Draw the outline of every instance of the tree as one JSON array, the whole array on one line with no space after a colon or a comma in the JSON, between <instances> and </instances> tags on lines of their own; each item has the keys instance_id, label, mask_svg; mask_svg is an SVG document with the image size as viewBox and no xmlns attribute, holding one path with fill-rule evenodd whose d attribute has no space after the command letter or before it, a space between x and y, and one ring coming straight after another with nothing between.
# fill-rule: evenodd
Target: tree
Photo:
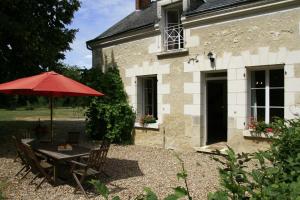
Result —
<instances>
[{"instance_id":1,"label":"tree","mask_svg":"<svg viewBox=\"0 0 300 200\"><path fill-rule=\"evenodd\" d=\"M71 22L75 11L79 10L80 4L78 0L0 0L0 80L3 82L25 76L36 74L46 70L47 68L52 69L59 67L59 60L64 59L64 53L66 50L70 50L70 44L73 40L77 31L76 29L71 29L67 27Z\"/></svg>"}]
</instances>

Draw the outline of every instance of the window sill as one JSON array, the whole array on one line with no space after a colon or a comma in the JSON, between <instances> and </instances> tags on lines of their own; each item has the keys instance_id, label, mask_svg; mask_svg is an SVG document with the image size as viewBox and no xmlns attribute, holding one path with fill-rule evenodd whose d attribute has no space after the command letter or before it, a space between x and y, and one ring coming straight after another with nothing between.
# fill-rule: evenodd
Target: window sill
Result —
<instances>
[{"instance_id":1,"label":"window sill","mask_svg":"<svg viewBox=\"0 0 300 200\"><path fill-rule=\"evenodd\" d=\"M136 122L134 126L135 128L150 129L157 129L158 131L159 127L159 123L158 122L154 123L146 124L142 125L138 122Z\"/></svg>"},{"instance_id":2,"label":"window sill","mask_svg":"<svg viewBox=\"0 0 300 200\"><path fill-rule=\"evenodd\" d=\"M272 133L257 133L252 130L248 129L249 130L244 130L243 132L243 136L249 138L265 138L267 139L275 135Z\"/></svg>"},{"instance_id":3,"label":"window sill","mask_svg":"<svg viewBox=\"0 0 300 200\"><path fill-rule=\"evenodd\" d=\"M189 50L185 48L181 49L178 49L165 51L157 54L157 57L160 58L166 58L174 56L180 56L187 55L189 52Z\"/></svg>"}]
</instances>

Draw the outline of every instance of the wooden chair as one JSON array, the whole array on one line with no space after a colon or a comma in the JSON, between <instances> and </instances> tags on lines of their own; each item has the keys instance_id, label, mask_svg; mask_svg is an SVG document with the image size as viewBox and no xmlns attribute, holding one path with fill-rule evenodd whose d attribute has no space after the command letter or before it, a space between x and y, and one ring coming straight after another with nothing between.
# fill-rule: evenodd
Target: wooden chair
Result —
<instances>
[{"instance_id":1,"label":"wooden chair","mask_svg":"<svg viewBox=\"0 0 300 200\"><path fill-rule=\"evenodd\" d=\"M104 173L104 166L107 158L107 154L110 146L110 143L105 143L105 145L101 145L101 147L100 148L95 150L91 150L88 158L87 163L84 163L75 161L71 161L72 166L71 167L71 172L78 186L74 189L74 193L79 189L83 192L86 198L88 198L88 197L82 185L86 178L89 177L93 176L99 178L99 174Z\"/></svg>"},{"instance_id":2,"label":"wooden chair","mask_svg":"<svg viewBox=\"0 0 300 200\"><path fill-rule=\"evenodd\" d=\"M104 139L99 147L99 149L104 149L102 150L109 149L110 148L110 144L111 144L109 141L109 140ZM88 161L89 157L89 155L84 156L80 157L81 161L85 162L86 163Z\"/></svg>"},{"instance_id":3,"label":"wooden chair","mask_svg":"<svg viewBox=\"0 0 300 200\"><path fill-rule=\"evenodd\" d=\"M30 166L27 161L25 157L24 152L22 148L22 145L20 139L18 139L14 136L12 136L13 141L15 146L17 155L16 156L14 160L15 161L19 158L23 167L19 170L15 176L17 176L22 172L25 170L25 172L28 172L30 170ZM24 177L21 178L23 178L29 173L26 173Z\"/></svg>"},{"instance_id":4,"label":"wooden chair","mask_svg":"<svg viewBox=\"0 0 300 200\"><path fill-rule=\"evenodd\" d=\"M40 176L44 177L43 178L41 182L37 185L36 190L39 189L42 184L46 181L47 181L50 183L54 183L51 175L53 171L53 166L47 162L43 160L39 160L32 149L28 145L22 144L22 147L24 150L26 158L27 159L31 169L30 171L34 172L32 173L37 173L35 177L31 180L30 184L37 178Z\"/></svg>"},{"instance_id":5,"label":"wooden chair","mask_svg":"<svg viewBox=\"0 0 300 200\"><path fill-rule=\"evenodd\" d=\"M79 144L80 134L80 132L68 132L68 137L66 141L66 143L71 144Z\"/></svg>"}]
</instances>

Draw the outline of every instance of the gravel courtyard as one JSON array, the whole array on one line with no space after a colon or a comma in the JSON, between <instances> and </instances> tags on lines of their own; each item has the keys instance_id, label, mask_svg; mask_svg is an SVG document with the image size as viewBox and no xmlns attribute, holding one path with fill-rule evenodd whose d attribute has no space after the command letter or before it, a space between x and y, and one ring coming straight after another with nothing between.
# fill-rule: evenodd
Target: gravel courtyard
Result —
<instances>
[{"instance_id":1,"label":"gravel courtyard","mask_svg":"<svg viewBox=\"0 0 300 200\"><path fill-rule=\"evenodd\" d=\"M173 151L156 148L137 146L124 146L112 145L108 155L108 160L104 170L110 177L103 176L102 181L109 187L112 196L119 195L123 200L132 199L143 192L143 187L149 187L158 194L160 200L172 192L172 188L184 184L176 179L176 173L180 171L180 166L179 162L175 156ZM22 181L19 177L14 176L21 166L19 162L13 162L13 153L1 152L0 157L0 181L6 181L5 194L8 199L21 200L31 200L35 199L48 200L70 200L85 199L83 194L73 194L73 186L69 183L53 187L47 183L43 184L39 190L35 192L35 186L28 184L33 176L32 174ZM188 183L190 191L194 200L198 200L207 199L207 194L215 190L218 185L218 172L217 168L218 164L209 155L191 152L178 154L184 160L186 169L188 173ZM90 199L103 199L91 192L89 193Z\"/></svg>"}]
</instances>

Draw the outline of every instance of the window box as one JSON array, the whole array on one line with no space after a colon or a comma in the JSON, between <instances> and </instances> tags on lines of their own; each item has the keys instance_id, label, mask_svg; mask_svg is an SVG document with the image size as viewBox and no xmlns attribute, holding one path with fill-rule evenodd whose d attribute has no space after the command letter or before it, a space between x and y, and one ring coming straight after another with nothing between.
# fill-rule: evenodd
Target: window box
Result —
<instances>
[{"instance_id":1,"label":"window box","mask_svg":"<svg viewBox=\"0 0 300 200\"><path fill-rule=\"evenodd\" d=\"M258 133L252 129L248 129L243 131L243 135L244 137L257 138L269 138L274 136L275 135L271 132L266 133L262 132L263 133Z\"/></svg>"},{"instance_id":2,"label":"window box","mask_svg":"<svg viewBox=\"0 0 300 200\"><path fill-rule=\"evenodd\" d=\"M139 128L152 129L159 129L159 123L158 122L154 123L151 123L147 124L149 123L142 124L138 122L135 123L135 128Z\"/></svg>"}]
</instances>

